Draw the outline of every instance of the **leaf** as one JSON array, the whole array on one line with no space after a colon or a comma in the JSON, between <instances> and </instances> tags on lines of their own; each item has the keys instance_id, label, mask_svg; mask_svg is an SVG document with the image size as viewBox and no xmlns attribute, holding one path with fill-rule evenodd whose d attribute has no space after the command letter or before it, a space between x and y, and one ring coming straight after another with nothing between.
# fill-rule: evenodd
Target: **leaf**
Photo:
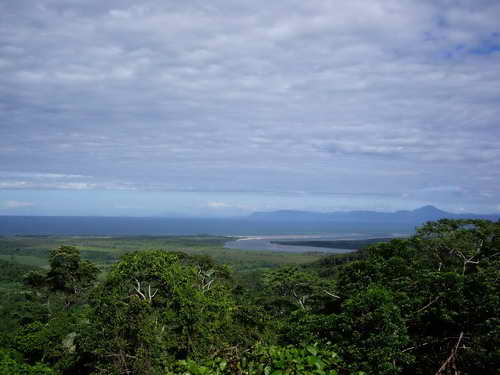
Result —
<instances>
[{"instance_id":1,"label":"leaf","mask_svg":"<svg viewBox=\"0 0 500 375\"><path fill-rule=\"evenodd\" d=\"M219 363L219 367L221 371L225 371L224 370L227 366L227 361L223 360Z\"/></svg>"},{"instance_id":2,"label":"leaf","mask_svg":"<svg viewBox=\"0 0 500 375\"><path fill-rule=\"evenodd\" d=\"M316 356L318 352L316 347L311 345L308 345L306 348L308 352L312 354L314 356Z\"/></svg>"}]
</instances>

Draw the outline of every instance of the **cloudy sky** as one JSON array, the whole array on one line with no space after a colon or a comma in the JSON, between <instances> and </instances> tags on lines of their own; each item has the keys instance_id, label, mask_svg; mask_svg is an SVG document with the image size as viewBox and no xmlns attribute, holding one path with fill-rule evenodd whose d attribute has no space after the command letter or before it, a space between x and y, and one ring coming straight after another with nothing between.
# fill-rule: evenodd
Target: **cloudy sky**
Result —
<instances>
[{"instance_id":1,"label":"cloudy sky","mask_svg":"<svg viewBox=\"0 0 500 375\"><path fill-rule=\"evenodd\" d=\"M225 0L0 0L0 214L104 215L240 215L256 210L289 209L330 210L369 209L387 211L431 204L451 211L500 212L500 1L475 0L321 0L247 1Z\"/></svg>"}]
</instances>

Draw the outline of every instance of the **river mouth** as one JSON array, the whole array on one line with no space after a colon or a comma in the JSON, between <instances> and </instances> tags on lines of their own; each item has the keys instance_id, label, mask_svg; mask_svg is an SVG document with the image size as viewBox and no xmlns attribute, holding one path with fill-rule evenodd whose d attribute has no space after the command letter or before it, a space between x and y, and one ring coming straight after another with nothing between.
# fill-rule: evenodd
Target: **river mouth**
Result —
<instances>
[{"instance_id":1,"label":"river mouth","mask_svg":"<svg viewBox=\"0 0 500 375\"><path fill-rule=\"evenodd\" d=\"M310 246L316 241L324 242L325 241L339 242L368 240L376 237L372 235L353 233L352 234L324 235L286 235L264 236L253 236L243 237L236 240L226 242L224 247L230 249L253 251L271 251L296 253L315 252L320 252L336 254L342 254L357 251L357 249L350 246L347 248L338 247ZM287 241L293 242L302 241L307 241L308 246L292 245L286 245ZM390 235L383 235L384 239L397 237L392 234ZM377 236L377 238L383 236Z\"/></svg>"}]
</instances>

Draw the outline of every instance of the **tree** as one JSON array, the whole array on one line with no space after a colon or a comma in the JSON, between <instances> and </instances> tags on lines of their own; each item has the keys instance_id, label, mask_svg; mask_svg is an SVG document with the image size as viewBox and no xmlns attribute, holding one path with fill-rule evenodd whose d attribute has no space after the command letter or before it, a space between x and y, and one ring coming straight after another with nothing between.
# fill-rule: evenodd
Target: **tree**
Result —
<instances>
[{"instance_id":1,"label":"tree","mask_svg":"<svg viewBox=\"0 0 500 375\"><path fill-rule=\"evenodd\" d=\"M373 245L366 250L367 258L342 266L337 274L337 285L344 298L355 299L363 295L367 289L382 286L396 302L410 339L404 353L413 355L416 359L415 365L403 369L403 373L422 374L451 371L470 373L495 374L495 369L500 367L500 352L494 342L499 333L500 299L498 291L498 281L500 277L500 224L482 220L455 220L443 219L436 222L430 222L418 229L416 235L406 240L394 240L388 243ZM353 310L348 315L356 316Z\"/></svg>"},{"instance_id":2,"label":"tree","mask_svg":"<svg viewBox=\"0 0 500 375\"><path fill-rule=\"evenodd\" d=\"M342 312L331 317L329 328L329 338L335 344L334 346L350 366L352 370L363 370L369 373L384 374L398 374L405 365L413 363L414 359L410 354L403 352L410 342L404 318L399 307L390 291L382 287L373 285L367 289L358 292L342 303Z\"/></svg>"},{"instance_id":3,"label":"tree","mask_svg":"<svg viewBox=\"0 0 500 375\"><path fill-rule=\"evenodd\" d=\"M324 304L336 299L340 298L336 293L334 283L330 280L320 278L313 273L301 270L296 266L284 267L274 271L269 271L264 277L264 282L269 292L289 300L302 310L320 309Z\"/></svg>"},{"instance_id":4,"label":"tree","mask_svg":"<svg viewBox=\"0 0 500 375\"><path fill-rule=\"evenodd\" d=\"M14 341L14 348L24 356L27 362L32 364L41 361L51 364L56 370L67 370L76 375L79 366L75 343L79 338L85 325L85 311L84 307L88 293L96 281L99 270L93 263L81 260L79 250L72 246L62 246L49 252L49 271L36 270L28 273L24 279L25 284L31 287L34 291L31 296L32 305L44 306L49 315L42 321L25 321L18 327Z\"/></svg>"},{"instance_id":5,"label":"tree","mask_svg":"<svg viewBox=\"0 0 500 375\"><path fill-rule=\"evenodd\" d=\"M95 283L99 270L93 263L81 260L79 251L76 247L70 246L62 246L49 252L49 264L50 268L48 272L38 271L33 271L27 274L25 278L25 283L33 288L41 290L45 288L47 292L62 295L64 304L67 309L76 303L80 302L86 291Z\"/></svg>"},{"instance_id":6,"label":"tree","mask_svg":"<svg viewBox=\"0 0 500 375\"><path fill-rule=\"evenodd\" d=\"M231 324L234 306L227 283L227 270L223 267L208 263L203 259L180 253L153 250L127 254L114 266L104 282L94 292L90 301L92 310L90 317L92 325L86 339L85 347L91 352L97 353L96 366L107 371L122 373L148 374L163 368L176 359L197 358L221 351L230 338L226 335Z\"/></svg>"}]
</instances>

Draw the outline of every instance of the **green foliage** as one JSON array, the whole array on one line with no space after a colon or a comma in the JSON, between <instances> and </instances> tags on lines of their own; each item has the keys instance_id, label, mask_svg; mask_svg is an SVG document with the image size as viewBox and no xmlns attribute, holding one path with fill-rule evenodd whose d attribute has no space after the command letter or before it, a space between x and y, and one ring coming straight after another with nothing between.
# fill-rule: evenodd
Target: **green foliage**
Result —
<instances>
[{"instance_id":1,"label":"green foliage","mask_svg":"<svg viewBox=\"0 0 500 375\"><path fill-rule=\"evenodd\" d=\"M80 257L80 253L77 248L70 246L62 246L51 251L49 258L49 264L50 268L48 272L40 271L32 271L25 276L25 284L36 289L45 289L50 293L59 293L63 296L64 306L68 308L77 303L81 302L87 291L96 281L99 270L94 264L88 261L82 261Z\"/></svg>"},{"instance_id":2,"label":"green foliage","mask_svg":"<svg viewBox=\"0 0 500 375\"><path fill-rule=\"evenodd\" d=\"M285 346L287 347L258 345L242 357L237 359L233 358L229 360L219 358L201 363L191 360L178 361L175 368L167 373L169 375L179 374L186 375L215 375L234 374L257 375L334 375L339 374L338 370L341 368L342 362L336 353L326 349L322 349L317 345L310 345L303 347Z\"/></svg>"},{"instance_id":3,"label":"green foliage","mask_svg":"<svg viewBox=\"0 0 500 375\"><path fill-rule=\"evenodd\" d=\"M50 318L45 324L38 321L23 325L18 329L14 338L12 346L17 352L21 353L26 362L31 364L39 362L43 362L49 365L55 370L70 373L77 373L76 369L80 366L78 349L78 343L85 328L84 315L80 313L61 311Z\"/></svg>"},{"instance_id":4,"label":"green foliage","mask_svg":"<svg viewBox=\"0 0 500 375\"><path fill-rule=\"evenodd\" d=\"M30 365L17 361L13 355L7 351L0 349L0 375L56 375L55 371L43 364L39 363L34 365Z\"/></svg>"},{"instance_id":5,"label":"green foliage","mask_svg":"<svg viewBox=\"0 0 500 375\"><path fill-rule=\"evenodd\" d=\"M49 252L49 260L50 270L47 275L47 282L51 289L55 291L61 291L67 294L79 295L84 290L90 287L96 279L99 270L94 264L88 261L82 261L80 257L80 252L76 247L70 246L62 246Z\"/></svg>"},{"instance_id":6,"label":"green foliage","mask_svg":"<svg viewBox=\"0 0 500 375\"><path fill-rule=\"evenodd\" d=\"M500 224L481 220L445 220L423 225L414 237L376 244L349 256L310 257L281 254L263 254L216 249L217 241L207 245L206 238L133 238L128 243L126 238L74 238L72 243L83 242L87 251L98 252L97 243L113 247L115 256L134 245L159 244L190 246L189 252L152 250L125 254L98 283L96 266L82 259L79 251L73 246L61 246L50 252L48 271L33 268L24 281L31 291L25 290L12 271L19 266L0 262L5 271L0 307L4 325L0 331L0 346L14 351L0 351L0 369L4 372L28 374L34 369L65 374L191 374L195 375L348 374L497 374L500 367L500 296L498 285L500 278ZM17 240L3 239L11 253L19 240L33 247L53 238L22 238ZM241 271L235 275L225 266L219 264L226 258ZM317 260L307 265L297 266L306 259ZM215 259L205 255L213 250ZM276 264L289 264L280 269Z\"/></svg>"},{"instance_id":7,"label":"green foliage","mask_svg":"<svg viewBox=\"0 0 500 375\"><path fill-rule=\"evenodd\" d=\"M41 270L35 270L28 273L24 279L26 286L32 287L32 291L26 291L20 287L18 292L8 295L16 309L5 309L8 319L12 322L12 326L4 334L3 346L13 348L23 356L27 363L32 364L41 361L50 365L56 370L70 369L78 361L75 340L80 334L85 317L83 308L87 291L91 288L95 281L98 270L94 265L86 261L81 261L79 252L75 247L62 246L52 251L49 263L50 267L49 271Z\"/></svg>"},{"instance_id":8,"label":"green foliage","mask_svg":"<svg viewBox=\"0 0 500 375\"><path fill-rule=\"evenodd\" d=\"M88 336L87 347L97 354L98 368L112 367L121 371L132 371L139 374L148 374L174 359L179 359L189 357L198 358L220 350L229 342L227 335L235 308L227 282L228 273L226 268L213 264L205 258L197 258L183 254L160 251L145 251L126 255L112 269L104 283L97 288L91 299L92 310L90 318L93 323L93 332Z\"/></svg>"},{"instance_id":9,"label":"green foliage","mask_svg":"<svg viewBox=\"0 0 500 375\"><path fill-rule=\"evenodd\" d=\"M46 309L37 304L31 302L29 297L33 297L24 287L22 283L25 274L29 272L34 272L42 271L35 267L4 261L0 261L0 314L1 318L0 329L0 347L9 347L20 324L39 320L43 320L46 315Z\"/></svg>"},{"instance_id":10,"label":"green foliage","mask_svg":"<svg viewBox=\"0 0 500 375\"><path fill-rule=\"evenodd\" d=\"M389 243L374 245L367 250L367 257L363 260L344 265L337 272L337 285L344 298L351 300L359 298L368 290L382 286L397 304L404 327L401 338L407 335L409 339L401 353L410 354L415 357L415 364L410 367L402 367L403 372L422 374L435 373L442 364L444 372L448 368L457 368L464 373L494 374L496 369L500 367L500 358L498 347L493 344L493 337L498 337L498 326L500 311L498 284L500 277L500 224L481 220L452 220L444 219L437 222L431 222L418 229L416 236L405 240L394 240ZM339 315L352 320L358 313L343 303L344 311ZM352 340L357 346L365 341L360 337ZM354 348L348 348L348 352L355 353ZM383 316L378 316L377 320L384 321ZM364 357L369 358L369 353Z\"/></svg>"},{"instance_id":11,"label":"green foliage","mask_svg":"<svg viewBox=\"0 0 500 375\"><path fill-rule=\"evenodd\" d=\"M403 365L413 363L413 357L403 351L410 342L405 323L394 297L390 291L382 287L372 285L366 290L355 294L342 304L342 313L335 316L330 327L332 341L349 363L351 368L363 370L379 374L396 374L400 372Z\"/></svg>"},{"instance_id":12,"label":"green foliage","mask_svg":"<svg viewBox=\"0 0 500 375\"><path fill-rule=\"evenodd\" d=\"M335 299L340 298L336 295L335 284L332 280L323 279L311 272L303 271L294 265L289 267L283 267L277 270L267 272L264 277L264 283L270 293L289 300L298 307L303 310L319 310L327 303ZM287 313L289 311L282 311Z\"/></svg>"},{"instance_id":13,"label":"green foliage","mask_svg":"<svg viewBox=\"0 0 500 375\"><path fill-rule=\"evenodd\" d=\"M22 282L24 274L28 273L28 272L37 270L37 267L30 266L2 260L0 260L0 282Z\"/></svg>"},{"instance_id":14,"label":"green foliage","mask_svg":"<svg viewBox=\"0 0 500 375\"><path fill-rule=\"evenodd\" d=\"M325 254L309 254L263 251L224 249L224 243L234 239L229 237L213 236L128 236L124 237L102 236L15 236L11 237L0 237L0 259L13 260L19 263L27 263L45 267L48 263L48 256L51 249L63 246L71 246L79 248L82 259L97 263L101 267L116 262L124 253L154 249L162 249L168 251L180 251L193 255L208 255L219 264L227 264L237 271L252 271L273 268L286 264L305 264L322 258Z\"/></svg>"}]
</instances>

